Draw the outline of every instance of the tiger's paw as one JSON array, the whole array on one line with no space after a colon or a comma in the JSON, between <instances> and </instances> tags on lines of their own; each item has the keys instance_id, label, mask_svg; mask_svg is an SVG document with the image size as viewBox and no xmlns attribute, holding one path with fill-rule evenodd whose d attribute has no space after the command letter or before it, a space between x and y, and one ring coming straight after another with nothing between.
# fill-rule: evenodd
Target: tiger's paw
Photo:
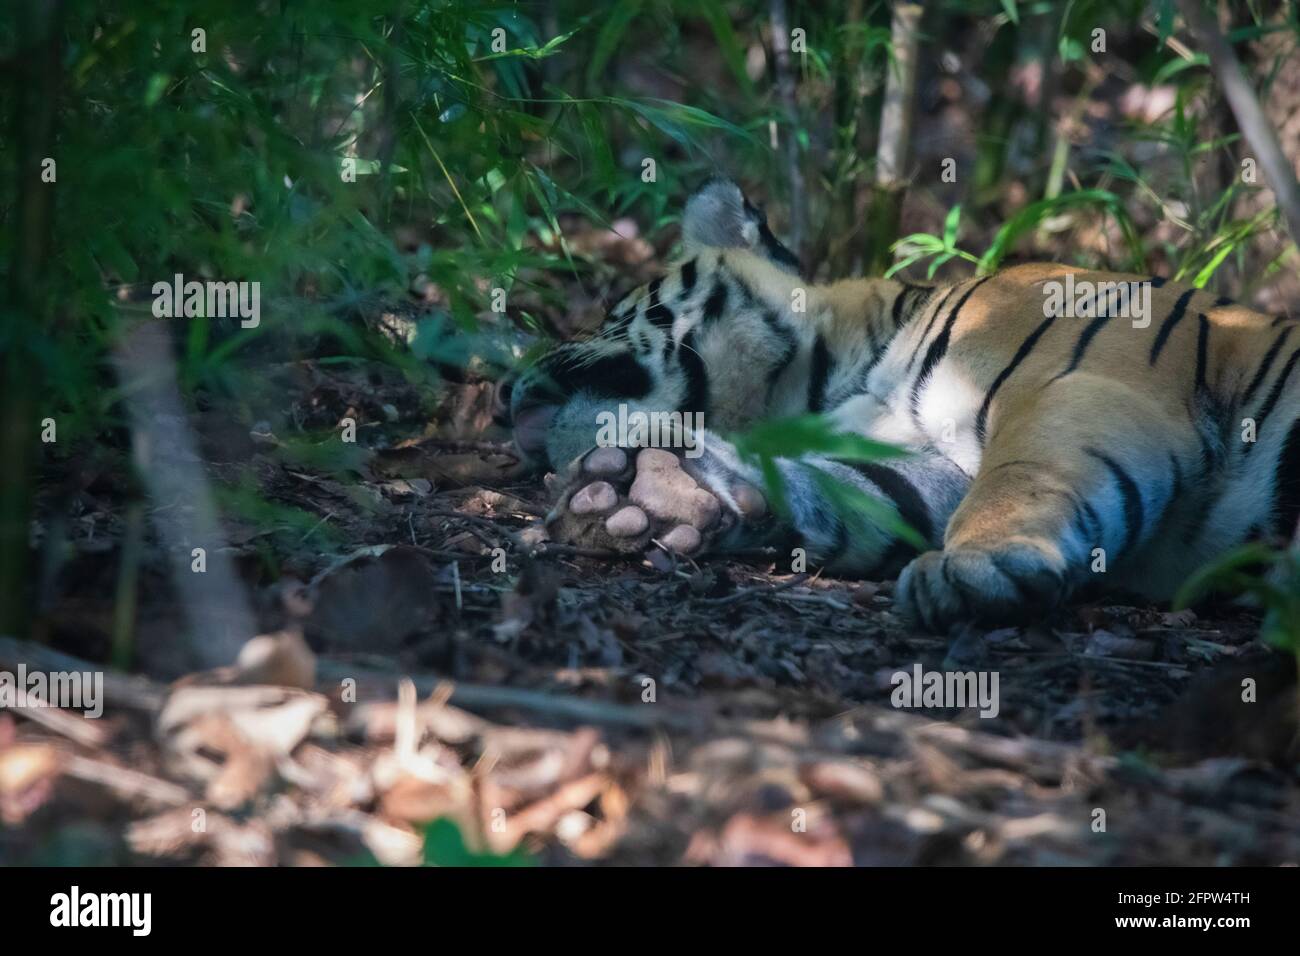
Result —
<instances>
[{"instance_id":1,"label":"tiger's paw","mask_svg":"<svg viewBox=\"0 0 1300 956\"><path fill-rule=\"evenodd\" d=\"M1027 545L1010 545L992 549L959 548L927 552L914 559L901 573L895 591L895 609L912 624L933 633L943 634L956 623L1006 624L1031 620L1057 608L1068 594L1065 573L1043 549Z\"/></svg>"},{"instance_id":2,"label":"tiger's paw","mask_svg":"<svg viewBox=\"0 0 1300 956\"><path fill-rule=\"evenodd\" d=\"M592 450L571 465L556 504L545 522L551 539L569 545L627 553L650 552L690 555L700 553L712 540L751 513L766 510L761 494L747 483L739 482L722 494L716 494L673 453L659 448L629 449L602 447Z\"/></svg>"}]
</instances>

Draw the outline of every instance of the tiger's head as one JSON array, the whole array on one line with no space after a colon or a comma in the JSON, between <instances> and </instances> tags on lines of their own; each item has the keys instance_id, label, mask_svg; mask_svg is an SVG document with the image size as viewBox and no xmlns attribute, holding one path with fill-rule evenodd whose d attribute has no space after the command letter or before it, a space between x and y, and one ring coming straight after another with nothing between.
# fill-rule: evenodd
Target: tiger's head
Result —
<instances>
[{"instance_id":1,"label":"tiger's head","mask_svg":"<svg viewBox=\"0 0 1300 956\"><path fill-rule=\"evenodd\" d=\"M561 468L596 444L601 413L666 412L699 413L706 429L733 430L786 404L778 379L797 352L803 336L791 308L793 291L802 286L797 257L774 237L761 210L749 201L734 182L714 178L689 197L682 216L682 253L665 274L631 292L610 310L597 334L586 340L560 344L523 372L502 381L497 392L498 421L512 426L515 445L533 467Z\"/></svg>"}]
</instances>

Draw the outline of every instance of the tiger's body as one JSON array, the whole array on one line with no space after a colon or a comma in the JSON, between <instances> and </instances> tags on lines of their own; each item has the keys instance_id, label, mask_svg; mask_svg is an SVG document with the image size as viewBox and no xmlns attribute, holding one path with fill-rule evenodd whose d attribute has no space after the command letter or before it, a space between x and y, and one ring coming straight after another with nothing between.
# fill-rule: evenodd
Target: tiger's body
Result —
<instances>
[{"instance_id":1,"label":"tiger's body","mask_svg":"<svg viewBox=\"0 0 1300 956\"><path fill-rule=\"evenodd\" d=\"M1098 584L1164 600L1196 567L1252 537L1291 534L1300 513L1300 339L1295 320L1277 320L1188 287L1149 277L1094 273L1062 265L1027 265L945 286L925 287L879 278L807 284L735 184L715 180L691 199L683 219L684 258L663 277L626 297L594 339L558 347L509 390L517 442L524 453L559 468L592 449L598 412L615 409L702 411L708 429L699 460L684 463L695 482L719 500L721 516L708 530L729 535L729 545L788 533L833 572L855 576L900 575L895 602L906 615L933 631L966 619L1003 623L1048 611L1085 585ZM780 528L752 503L759 476L720 435L742 431L762 419L824 412L839 429L905 447L911 456L866 463L810 457L778 461L790 517ZM602 473L579 468L561 505L570 537L610 545L645 544L665 523L606 541L601 520L637 501L636 491L572 498ZM824 497L812 468L891 503L934 549L920 554L882 526L849 526ZM1072 283L1149 283L1150 311L1145 317L1116 316L1114 286L1067 315L1051 301L1070 273Z\"/></svg>"}]
</instances>

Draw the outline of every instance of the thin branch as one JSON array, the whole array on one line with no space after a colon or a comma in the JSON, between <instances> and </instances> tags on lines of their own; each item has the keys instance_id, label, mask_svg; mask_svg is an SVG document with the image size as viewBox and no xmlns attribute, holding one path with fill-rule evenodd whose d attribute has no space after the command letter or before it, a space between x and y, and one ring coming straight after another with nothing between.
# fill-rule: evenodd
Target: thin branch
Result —
<instances>
[{"instance_id":1,"label":"thin branch","mask_svg":"<svg viewBox=\"0 0 1300 956\"><path fill-rule=\"evenodd\" d=\"M1300 244L1300 192L1292 164L1283 153L1275 132L1268 121L1233 49L1221 32L1216 21L1206 14L1199 0L1182 0L1181 8L1188 25L1207 50L1212 66L1245 140L1256 155L1275 196L1292 239Z\"/></svg>"},{"instance_id":2,"label":"thin branch","mask_svg":"<svg viewBox=\"0 0 1300 956\"><path fill-rule=\"evenodd\" d=\"M783 144L790 199L789 239L797 257L802 260L806 221L805 194L803 175L800 165L797 133L799 120L794 78L790 62L790 28L785 0L770 0L772 39L777 90L785 116L786 128Z\"/></svg>"}]
</instances>

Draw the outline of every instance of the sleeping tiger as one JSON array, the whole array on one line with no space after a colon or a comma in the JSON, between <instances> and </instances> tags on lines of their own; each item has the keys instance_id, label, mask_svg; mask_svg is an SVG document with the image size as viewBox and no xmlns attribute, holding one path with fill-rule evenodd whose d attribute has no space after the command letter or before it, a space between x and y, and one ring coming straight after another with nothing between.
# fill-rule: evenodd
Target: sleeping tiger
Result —
<instances>
[{"instance_id":1,"label":"sleeping tiger","mask_svg":"<svg viewBox=\"0 0 1300 956\"><path fill-rule=\"evenodd\" d=\"M1154 278L1035 263L938 287L874 278L815 284L801 280L797 261L734 182L717 179L689 198L682 217L683 256L669 271L621 300L592 339L560 345L498 388L498 411L528 462L562 471L564 484L547 523L553 539L592 547L691 554L706 546L731 548L788 541L834 574L878 578L897 574L895 608L915 625L937 633L964 621L998 625L1040 617L1092 584L1166 600L1192 570L1249 538L1290 535L1300 514L1300 345L1296 320L1268 317L1199 290ZM836 429L903 447L910 455L866 462L816 455L774 460L786 507L769 508L760 471L724 438L768 419L822 412ZM637 412L683 412L672 448L621 448L598 439L599 423ZM888 523L859 520L827 498L826 477L887 502L930 545L921 553Z\"/></svg>"}]
</instances>

